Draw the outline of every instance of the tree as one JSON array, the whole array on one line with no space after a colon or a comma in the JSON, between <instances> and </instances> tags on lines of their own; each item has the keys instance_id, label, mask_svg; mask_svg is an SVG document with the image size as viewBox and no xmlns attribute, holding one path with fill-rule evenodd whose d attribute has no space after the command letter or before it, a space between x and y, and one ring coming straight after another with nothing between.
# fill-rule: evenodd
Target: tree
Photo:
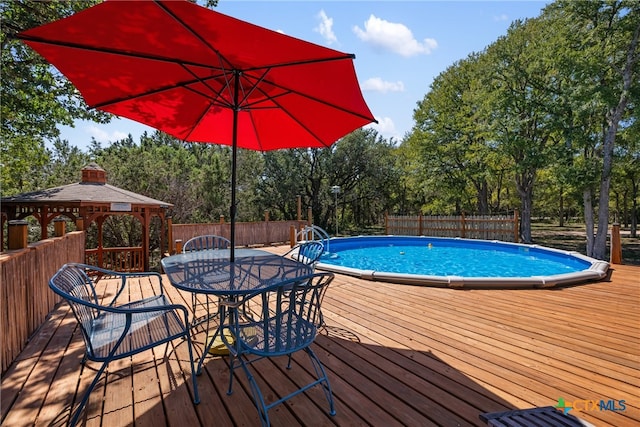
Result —
<instances>
[{"instance_id":1,"label":"tree","mask_svg":"<svg viewBox=\"0 0 640 427\"><path fill-rule=\"evenodd\" d=\"M339 207L335 206L335 198L326 210L327 220L335 218L334 208L339 208L341 230L353 226L360 228L378 224L382 222L384 212L393 209L392 196L397 190L399 183L398 171L395 166L395 148L393 142L388 142L372 129L358 129L344 137L332 147L329 161L327 165L329 170L328 181L322 191L324 195L332 196L331 187L335 185L340 187Z\"/></svg>"},{"instance_id":2,"label":"tree","mask_svg":"<svg viewBox=\"0 0 640 427\"><path fill-rule=\"evenodd\" d=\"M556 76L552 49L549 43L553 34L553 29L544 19L531 19L526 21L516 21L510 27L507 34L499 39L488 48L483 58L487 78L485 85L488 89L488 100L483 104L488 121L491 125L491 132L498 145L498 149L512 160L517 191L521 200L521 217L520 238L527 243L531 242L531 220L533 209L535 181L538 171L548 163L550 148L555 141L554 136L557 113L555 105L556 97L556 86L562 82Z\"/></svg>"},{"instance_id":3,"label":"tree","mask_svg":"<svg viewBox=\"0 0 640 427\"><path fill-rule=\"evenodd\" d=\"M438 193L433 195L440 200L446 198L456 205L456 214L463 210L486 214L490 214L492 193L499 191L491 186L508 159L502 159L492 143L487 122L487 115L483 114L482 104L488 96L480 78L487 70L482 69L481 55L476 53L461 61L455 63L437 77L431 85L431 90L418 105L414 113L415 126L409 138L409 144L417 150L422 163L424 180L428 180L432 177L438 177ZM475 205L465 206L466 200L471 198L475 199Z\"/></svg>"},{"instance_id":4,"label":"tree","mask_svg":"<svg viewBox=\"0 0 640 427\"><path fill-rule=\"evenodd\" d=\"M559 20L561 24L555 27L557 40L564 40L563 49L558 49L558 61L564 74L573 83L563 93L572 105L574 113L580 118L589 117L598 119L594 125L583 120L576 120L585 142L583 149L594 156L588 166L599 165L597 230L594 238L592 203L596 191L585 188L585 220L587 224L587 254L598 259L607 259L606 244L608 230L610 193L616 138L620 127L624 128L632 124L629 106L638 102L640 76L638 71L640 31L640 3L630 0L577 2L562 0L547 7L543 13Z\"/></svg>"},{"instance_id":5,"label":"tree","mask_svg":"<svg viewBox=\"0 0 640 427\"><path fill-rule=\"evenodd\" d=\"M75 119L85 119L107 122L110 115L89 109L70 82L36 53L16 38L16 34L24 30L62 18L97 3L97 1L57 1L45 2L22 0L0 1L2 21L0 37L1 50L0 95L0 131L4 137L0 160L2 164L2 182L3 194L19 193L37 188L34 171L44 166L47 154L44 145L44 140L53 140L59 136L58 125L72 125Z\"/></svg>"}]
</instances>

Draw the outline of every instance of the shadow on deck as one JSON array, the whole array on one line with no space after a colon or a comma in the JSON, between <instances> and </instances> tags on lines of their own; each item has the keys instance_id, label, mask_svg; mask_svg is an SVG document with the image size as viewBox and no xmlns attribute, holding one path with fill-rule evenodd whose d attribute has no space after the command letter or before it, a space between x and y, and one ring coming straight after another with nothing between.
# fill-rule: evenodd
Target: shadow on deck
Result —
<instances>
[{"instance_id":1,"label":"shadow on deck","mask_svg":"<svg viewBox=\"0 0 640 427\"><path fill-rule=\"evenodd\" d=\"M640 338L638 333L640 292L638 267L616 266L611 279L596 283L555 289L521 290L453 290L364 281L346 276L337 276L326 295L323 310L327 326L313 346L329 373L338 415L330 417L322 391L317 387L269 411L273 425L408 425L481 426L480 413L558 404L558 398L578 404L572 413L598 426L631 426L640 423ZM169 347L159 346L129 360L111 363L108 373L94 391L83 415L83 425L109 426L212 425L259 425L243 373L230 396L226 394L229 379L228 358L210 356L198 381L201 405L192 404L186 344L176 339ZM83 345L68 306L59 304L2 378L2 424L9 426L36 425L65 425L70 409L81 396L94 373L89 367L80 376ZM268 400L285 394L295 386L308 380L311 368L303 354L298 354L292 370L285 370L286 360L263 361L255 366ZM625 410L596 410L590 402L624 402ZM172 301L190 306L190 297L166 285ZM196 333L196 353L201 352L205 333L201 327ZM154 292L155 283L140 283L143 293Z\"/></svg>"}]
</instances>

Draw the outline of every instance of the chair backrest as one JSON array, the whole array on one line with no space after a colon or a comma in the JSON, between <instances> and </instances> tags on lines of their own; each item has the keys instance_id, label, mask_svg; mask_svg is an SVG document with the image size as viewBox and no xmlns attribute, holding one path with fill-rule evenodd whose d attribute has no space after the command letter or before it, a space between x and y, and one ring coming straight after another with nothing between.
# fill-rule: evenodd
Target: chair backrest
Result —
<instances>
[{"instance_id":1,"label":"chair backrest","mask_svg":"<svg viewBox=\"0 0 640 427\"><path fill-rule=\"evenodd\" d=\"M183 247L183 252L188 252L205 250L220 249L229 249L231 242L227 239L221 236L215 235L200 235L202 236L197 236L190 239L186 242Z\"/></svg>"},{"instance_id":2,"label":"chair backrest","mask_svg":"<svg viewBox=\"0 0 640 427\"><path fill-rule=\"evenodd\" d=\"M297 245L288 252L292 258L298 261L308 265L312 265L316 263L320 258L324 251L324 245L319 241L307 241Z\"/></svg>"},{"instance_id":3,"label":"chair backrest","mask_svg":"<svg viewBox=\"0 0 640 427\"><path fill-rule=\"evenodd\" d=\"M88 348L92 348L90 339L93 322L100 313L100 305L93 280L88 276L86 268L89 267L82 264L69 263L60 268L56 274L49 281L49 286L53 291L64 299L71 306L73 313L81 327L83 337Z\"/></svg>"},{"instance_id":4,"label":"chair backrest","mask_svg":"<svg viewBox=\"0 0 640 427\"><path fill-rule=\"evenodd\" d=\"M255 294L245 299L245 307L251 307L251 314L247 316L249 326L242 330L255 332L254 343L251 337L244 339L252 345L246 350L263 355L272 355L287 354L310 345L316 337L321 316L321 305L328 286L334 278L334 273L322 272L286 281L272 289Z\"/></svg>"}]
</instances>

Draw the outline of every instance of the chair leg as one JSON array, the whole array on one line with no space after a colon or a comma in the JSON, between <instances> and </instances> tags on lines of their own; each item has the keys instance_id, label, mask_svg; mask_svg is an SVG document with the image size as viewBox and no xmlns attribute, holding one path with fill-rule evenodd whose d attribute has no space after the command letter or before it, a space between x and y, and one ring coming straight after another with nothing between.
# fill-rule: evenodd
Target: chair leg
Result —
<instances>
[{"instance_id":1,"label":"chair leg","mask_svg":"<svg viewBox=\"0 0 640 427\"><path fill-rule=\"evenodd\" d=\"M304 349L309 356L312 362L316 376L322 387L326 397L329 404L330 411L329 412L333 417L336 413L330 384L324 368L320 361L310 347Z\"/></svg>"},{"instance_id":2,"label":"chair leg","mask_svg":"<svg viewBox=\"0 0 640 427\"><path fill-rule=\"evenodd\" d=\"M77 424L80 415L86 404L87 403L92 390L94 389L98 382L105 369L108 364L108 361L104 361L95 376L87 391L85 393L79 405L73 413L68 426L73 427ZM87 369L86 364L85 365L85 369Z\"/></svg>"},{"instance_id":3,"label":"chair leg","mask_svg":"<svg viewBox=\"0 0 640 427\"><path fill-rule=\"evenodd\" d=\"M236 359L235 355L232 353L230 353L230 362L229 360L230 366L229 372L230 374L229 385L227 393L227 395L231 395L233 392L232 388L235 369Z\"/></svg>"},{"instance_id":4,"label":"chair leg","mask_svg":"<svg viewBox=\"0 0 640 427\"><path fill-rule=\"evenodd\" d=\"M193 386L194 392L194 396L193 400L194 404L199 404L200 400L197 383L195 366L193 354L193 346L190 332L187 328L187 332L185 334L187 341L188 345L189 357L190 361L191 375Z\"/></svg>"},{"instance_id":5,"label":"chair leg","mask_svg":"<svg viewBox=\"0 0 640 427\"><path fill-rule=\"evenodd\" d=\"M247 365L242 356L238 356L238 359L248 379L251 388L252 396L254 403L258 411L262 426L266 427L270 426L270 422L268 414L268 410L274 405L266 405L264 399L263 395L254 377L251 373Z\"/></svg>"}]
</instances>

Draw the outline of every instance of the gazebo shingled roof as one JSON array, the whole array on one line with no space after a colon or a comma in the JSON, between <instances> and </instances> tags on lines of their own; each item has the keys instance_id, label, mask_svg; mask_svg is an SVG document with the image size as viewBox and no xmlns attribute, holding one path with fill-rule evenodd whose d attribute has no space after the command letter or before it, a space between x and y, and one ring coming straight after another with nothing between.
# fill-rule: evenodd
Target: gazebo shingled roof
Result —
<instances>
[{"instance_id":1,"label":"gazebo shingled roof","mask_svg":"<svg viewBox=\"0 0 640 427\"><path fill-rule=\"evenodd\" d=\"M2 221L22 219L32 215L39 221L41 228L41 239L47 238L48 225L56 217L65 216L74 221L80 231L96 220L99 227L99 247L102 248L102 237L101 228L102 222L107 216L127 214L137 217L141 221L143 228L143 249L145 261L145 269L149 269L149 225L151 217L159 216L162 223L162 229L161 236L164 236L165 218L166 209L174 205L116 187L106 183L106 172L97 163L90 163L82 169L82 182L1 198ZM160 246L164 246L163 240Z\"/></svg>"}]
</instances>

